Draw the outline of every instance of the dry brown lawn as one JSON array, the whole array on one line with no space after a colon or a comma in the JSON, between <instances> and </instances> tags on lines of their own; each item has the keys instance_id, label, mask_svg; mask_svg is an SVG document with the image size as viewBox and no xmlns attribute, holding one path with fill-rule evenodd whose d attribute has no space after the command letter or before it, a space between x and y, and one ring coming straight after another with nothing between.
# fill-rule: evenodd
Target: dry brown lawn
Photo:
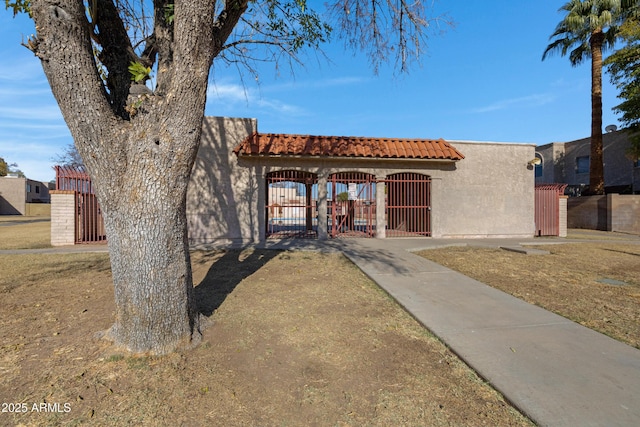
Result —
<instances>
[{"instance_id":1,"label":"dry brown lawn","mask_svg":"<svg viewBox=\"0 0 640 427\"><path fill-rule=\"evenodd\" d=\"M50 247L50 218L40 217L10 216L0 215L0 250L17 249L34 249Z\"/></svg>"},{"instance_id":2,"label":"dry brown lawn","mask_svg":"<svg viewBox=\"0 0 640 427\"><path fill-rule=\"evenodd\" d=\"M208 324L199 348L162 357L131 357L113 350L109 344L93 337L113 322L114 300L107 254L29 255L0 255L0 334L0 395L6 412L0 413L0 425L31 425L274 426L463 426L532 425L526 419L340 254L250 250L223 252L199 252L192 254L197 297Z\"/></svg>"}]
</instances>

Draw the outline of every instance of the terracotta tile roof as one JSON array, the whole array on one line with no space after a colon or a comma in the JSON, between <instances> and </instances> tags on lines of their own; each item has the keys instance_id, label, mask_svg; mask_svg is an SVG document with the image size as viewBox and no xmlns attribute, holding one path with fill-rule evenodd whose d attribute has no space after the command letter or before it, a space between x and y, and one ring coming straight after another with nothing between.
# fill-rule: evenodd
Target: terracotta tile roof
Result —
<instances>
[{"instance_id":1,"label":"terracotta tile roof","mask_svg":"<svg viewBox=\"0 0 640 427\"><path fill-rule=\"evenodd\" d=\"M248 137L233 150L237 155L252 156L266 155L315 156L352 157L370 158L450 160L455 161L464 159L464 155L458 151L451 145L442 139L436 140L385 138L349 137L254 133Z\"/></svg>"}]
</instances>

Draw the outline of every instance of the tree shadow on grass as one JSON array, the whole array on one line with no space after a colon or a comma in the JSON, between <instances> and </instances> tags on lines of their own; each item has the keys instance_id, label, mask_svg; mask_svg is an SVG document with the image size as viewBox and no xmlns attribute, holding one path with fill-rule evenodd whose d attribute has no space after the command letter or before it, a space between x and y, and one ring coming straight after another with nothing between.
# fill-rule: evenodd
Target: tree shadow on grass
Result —
<instances>
[{"instance_id":1,"label":"tree shadow on grass","mask_svg":"<svg viewBox=\"0 0 640 427\"><path fill-rule=\"evenodd\" d=\"M215 311L233 291L242 280L254 273L281 252L276 250L254 249L256 250L232 250L226 251L210 267L205 277L195 288L195 297L200 313L208 317L210 317Z\"/></svg>"}]
</instances>

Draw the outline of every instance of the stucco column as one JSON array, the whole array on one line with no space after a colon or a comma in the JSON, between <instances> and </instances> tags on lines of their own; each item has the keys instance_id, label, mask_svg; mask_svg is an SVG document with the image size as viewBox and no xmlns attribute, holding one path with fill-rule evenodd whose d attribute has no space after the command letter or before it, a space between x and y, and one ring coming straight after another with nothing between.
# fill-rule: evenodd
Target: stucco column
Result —
<instances>
[{"instance_id":1,"label":"stucco column","mask_svg":"<svg viewBox=\"0 0 640 427\"><path fill-rule=\"evenodd\" d=\"M444 191L443 180L440 178L435 178L431 177L431 190L430 205L431 209L429 213L430 217L431 237L438 238L442 237L443 223L442 225L443 213L445 210L443 200L444 198L442 192Z\"/></svg>"},{"instance_id":2,"label":"stucco column","mask_svg":"<svg viewBox=\"0 0 640 427\"><path fill-rule=\"evenodd\" d=\"M326 173L322 171L318 173L318 209L317 213L318 217L317 230L318 240L327 240L328 238L327 204L327 183L328 178Z\"/></svg>"},{"instance_id":3,"label":"stucco column","mask_svg":"<svg viewBox=\"0 0 640 427\"><path fill-rule=\"evenodd\" d=\"M376 238L386 238L386 219L385 221L386 213L385 182L386 176L376 176L376 198Z\"/></svg>"},{"instance_id":4,"label":"stucco column","mask_svg":"<svg viewBox=\"0 0 640 427\"><path fill-rule=\"evenodd\" d=\"M267 168L263 166L256 166L254 172L256 177L257 195L256 201L249 206L250 211L257 219L258 228L252 231L255 242L256 237L258 242L266 242L266 212L268 200L268 185L266 181Z\"/></svg>"},{"instance_id":5,"label":"stucco column","mask_svg":"<svg viewBox=\"0 0 640 427\"><path fill-rule=\"evenodd\" d=\"M559 237L567 237L567 204L568 196L561 195L559 198Z\"/></svg>"},{"instance_id":6,"label":"stucco column","mask_svg":"<svg viewBox=\"0 0 640 427\"><path fill-rule=\"evenodd\" d=\"M312 195L312 186L314 185L307 180L305 183L305 201L306 207L305 212L306 224L306 232L308 233L312 232L313 226L313 218Z\"/></svg>"}]
</instances>

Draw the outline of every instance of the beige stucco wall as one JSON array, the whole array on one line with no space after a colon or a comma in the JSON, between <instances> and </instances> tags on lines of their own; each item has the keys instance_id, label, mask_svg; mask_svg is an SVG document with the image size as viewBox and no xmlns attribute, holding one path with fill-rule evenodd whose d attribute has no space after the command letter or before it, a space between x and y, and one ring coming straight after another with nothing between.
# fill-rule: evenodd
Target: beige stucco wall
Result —
<instances>
[{"instance_id":1,"label":"beige stucco wall","mask_svg":"<svg viewBox=\"0 0 640 427\"><path fill-rule=\"evenodd\" d=\"M201 145L194 166L187 194L187 215L189 231L189 240L191 245L236 246L258 241L261 222L264 216L258 214L258 202L259 170L240 167L232 150L240 142L256 130L257 124L255 119L240 119L205 117Z\"/></svg>"},{"instance_id":2,"label":"beige stucco wall","mask_svg":"<svg viewBox=\"0 0 640 427\"><path fill-rule=\"evenodd\" d=\"M448 141L465 155L465 159L456 163L455 171L437 174L432 186L432 228L434 237L519 237L534 236L534 170L527 163L535 157L535 146L531 144L518 144Z\"/></svg>"},{"instance_id":3,"label":"beige stucco wall","mask_svg":"<svg viewBox=\"0 0 640 427\"><path fill-rule=\"evenodd\" d=\"M26 211L26 178L10 177L0 177L0 215L25 215Z\"/></svg>"},{"instance_id":4,"label":"beige stucco wall","mask_svg":"<svg viewBox=\"0 0 640 427\"><path fill-rule=\"evenodd\" d=\"M206 118L201 146L194 168L187 197L187 210L190 243L194 246L217 246L240 245L262 241L265 233L266 175L270 172L284 170L299 170L317 174L319 182L318 218L326 218L326 181L333 172L362 172L373 174L379 180L385 179L387 175L400 172L413 172L425 174L432 178L431 220L433 237L526 237L534 235L534 171L526 165L534 156L535 146L528 144L506 144L450 141L466 158L458 162L319 158L283 157L237 157L232 151L234 147L257 128L256 120L250 119ZM384 220L383 201L378 200L379 226ZM319 223L318 236L326 239L326 227ZM378 199L384 194L380 185ZM385 234L378 228L378 238Z\"/></svg>"}]
</instances>

